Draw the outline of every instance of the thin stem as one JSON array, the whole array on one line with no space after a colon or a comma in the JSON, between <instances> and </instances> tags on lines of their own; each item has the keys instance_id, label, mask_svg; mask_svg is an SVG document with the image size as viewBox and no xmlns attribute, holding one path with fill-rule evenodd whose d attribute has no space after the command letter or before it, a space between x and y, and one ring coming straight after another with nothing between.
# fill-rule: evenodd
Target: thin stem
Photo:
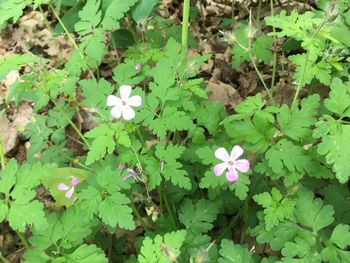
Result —
<instances>
[{"instance_id":1,"label":"thin stem","mask_svg":"<svg viewBox=\"0 0 350 263\"><path fill-rule=\"evenodd\" d=\"M18 236L27 250L31 249L30 248L30 246L27 240L22 233L16 230L16 232Z\"/></svg>"},{"instance_id":2,"label":"thin stem","mask_svg":"<svg viewBox=\"0 0 350 263\"><path fill-rule=\"evenodd\" d=\"M189 18L190 4L190 0L184 0L183 9L183 13L182 30L182 41L181 41L183 49L185 49L187 48L188 36Z\"/></svg>"},{"instance_id":3,"label":"thin stem","mask_svg":"<svg viewBox=\"0 0 350 263\"><path fill-rule=\"evenodd\" d=\"M169 205L169 203L167 199L166 195L163 189L161 189L161 190L163 194L164 202L169 215L170 215L172 222L174 227L178 226L177 225L174 213L173 212Z\"/></svg>"},{"instance_id":4,"label":"thin stem","mask_svg":"<svg viewBox=\"0 0 350 263\"><path fill-rule=\"evenodd\" d=\"M162 216L163 214L164 209L163 200L162 191L160 186L158 186L157 189L158 195L160 206L160 212Z\"/></svg>"},{"instance_id":5,"label":"thin stem","mask_svg":"<svg viewBox=\"0 0 350 263\"><path fill-rule=\"evenodd\" d=\"M145 231L150 231L150 229L145 223L141 215L137 209L133 202L131 202L131 207L133 211L140 223L142 227Z\"/></svg>"},{"instance_id":6,"label":"thin stem","mask_svg":"<svg viewBox=\"0 0 350 263\"><path fill-rule=\"evenodd\" d=\"M260 16L261 12L262 0L259 0L257 9L256 20L256 25L258 29L260 25Z\"/></svg>"},{"instance_id":7,"label":"thin stem","mask_svg":"<svg viewBox=\"0 0 350 263\"><path fill-rule=\"evenodd\" d=\"M297 88L295 95L293 99L292 105L292 109L294 107L297 101L299 94L300 91L303 85L305 74L309 58L310 54L310 50L307 50L306 58L304 63L303 65L301 77L299 82ZM327 21L325 19L319 26L314 34L311 39L311 41L315 38L320 31L322 27L326 24Z\"/></svg>"},{"instance_id":8,"label":"thin stem","mask_svg":"<svg viewBox=\"0 0 350 263\"><path fill-rule=\"evenodd\" d=\"M75 41L72 36L55 10L53 6L49 2L49 6L55 17L56 18L63 29L68 37L70 42L71 42L74 47L78 52L81 58L81 59L85 60L85 58L83 54ZM94 79L95 79L95 77L93 73L89 68L88 70L89 72Z\"/></svg>"},{"instance_id":9,"label":"thin stem","mask_svg":"<svg viewBox=\"0 0 350 263\"><path fill-rule=\"evenodd\" d=\"M81 139L84 143L89 149L91 148L91 144L89 143L81 132L78 128L69 117L61 108L57 107L57 104L53 101L55 100L51 100L53 103L62 114L63 116L69 123Z\"/></svg>"},{"instance_id":10,"label":"thin stem","mask_svg":"<svg viewBox=\"0 0 350 263\"><path fill-rule=\"evenodd\" d=\"M275 34L274 35L273 38L273 46L274 50L273 55L273 62L272 75L271 86L271 90L273 90L275 83L276 74L277 64L277 39ZM274 7L273 0L270 0L270 4L271 16L274 16ZM275 27L274 26L272 27L273 33L274 33L275 33Z\"/></svg>"},{"instance_id":11,"label":"thin stem","mask_svg":"<svg viewBox=\"0 0 350 263\"><path fill-rule=\"evenodd\" d=\"M73 45L75 49L79 52L79 54L83 60L84 58L84 57L78 46L68 30L62 21L59 16L56 12L52 5L49 2L49 6L55 17L58 21L59 23L62 27L68 37L70 41Z\"/></svg>"},{"instance_id":12,"label":"thin stem","mask_svg":"<svg viewBox=\"0 0 350 263\"><path fill-rule=\"evenodd\" d=\"M262 76L258 68L257 67L253 57L250 51L249 50L250 55L250 59L258 76L264 87L273 105L275 105L275 102L273 98L271 93L262 77Z\"/></svg>"}]
</instances>

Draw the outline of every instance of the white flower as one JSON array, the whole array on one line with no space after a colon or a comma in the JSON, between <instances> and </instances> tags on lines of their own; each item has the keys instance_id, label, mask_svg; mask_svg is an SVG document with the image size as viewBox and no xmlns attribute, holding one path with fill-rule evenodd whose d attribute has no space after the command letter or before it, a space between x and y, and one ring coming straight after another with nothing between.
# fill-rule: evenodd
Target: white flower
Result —
<instances>
[{"instance_id":1,"label":"white flower","mask_svg":"<svg viewBox=\"0 0 350 263\"><path fill-rule=\"evenodd\" d=\"M114 118L120 118L121 116L126 120L130 120L134 118L135 117L135 113L131 106L136 107L141 106L141 97L137 95L135 96L129 97L131 93L132 88L128 85L121 85L120 88L120 98L113 95L109 95L107 98L107 106L113 107L111 110L111 116Z\"/></svg>"}]
</instances>

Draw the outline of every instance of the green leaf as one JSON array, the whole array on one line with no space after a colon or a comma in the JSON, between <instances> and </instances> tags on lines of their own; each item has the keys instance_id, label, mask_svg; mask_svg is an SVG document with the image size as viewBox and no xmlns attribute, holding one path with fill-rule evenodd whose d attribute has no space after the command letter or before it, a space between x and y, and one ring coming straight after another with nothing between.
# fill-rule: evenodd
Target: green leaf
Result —
<instances>
[{"instance_id":1,"label":"green leaf","mask_svg":"<svg viewBox=\"0 0 350 263\"><path fill-rule=\"evenodd\" d=\"M310 262L311 257L315 262L320 262L320 257L318 253L311 250L316 245L316 240L312 233L308 232L304 232L302 237L296 237L294 241L292 242L287 242L286 241L285 246L282 250L282 255L286 257L288 259L297 257L300 258L304 259L304 262Z\"/></svg>"},{"instance_id":2,"label":"green leaf","mask_svg":"<svg viewBox=\"0 0 350 263\"><path fill-rule=\"evenodd\" d=\"M286 219L291 219L294 217L294 213L295 201L289 198L284 198L280 192L277 188L272 188L271 193L266 192L259 194L253 196L254 201L256 202L264 208L264 217L266 229L268 231L272 229L273 227L278 225L278 224Z\"/></svg>"},{"instance_id":3,"label":"green leaf","mask_svg":"<svg viewBox=\"0 0 350 263\"><path fill-rule=\"evenodd\" d=\"M160 161L160 162L164 161L164 167L163 174L166 180L170 181L175 185L177 185L182 188L189 190L191 189L191 180L186 176L188 175L187 171L180 169L184 166L176 159L180 158L186 147L174 145L168 145L165 149L164 145L159 143L156 147L156 150L155 154Z\"/></svg>"},{"instance_id":4,"label":"green leaf","mask_svg":"<svg viewBox=\"0 0 350 263\"><path fill-rule=\"evenodd\" d=\"M84 210L85 218L85 219L89 221L93 219L94 215L98 213L99 207L102 202L102 198L100 192L95 188L91 186L86 187L88 188L83 189L79 195L78 196L82 201L79 207L83 212Z\"/></svg>"},{"instance_id":5,"label":"green leaf","mask_svg":"<svg viewBox=\"0 0 350 263\"><path fill-rule=\"evenodd\" d=\"M86 133L85 132L85 137L88 138L93 139L91 146L87 155L86 164L87 165L91 165L94 161L102 159L106 154L112 154L115 149L116 145L116 143L114 140L114 130L113 130L106 124L100 124L99 126L93 129Z\"/></svg>"},{"instance_id":6,"label":"green leaf","mask_svg":"<svg viewBox=\"0 0 350 263\"><path fill-rule=\"evenodd\" d=\"M82 218L84 215L81 210L79 210L74 207L71 207L63 212L55 212L48 214L47 218L48 222L48 228L44 231L35 227L32 231L33 235L29 238L29 242L34 246L42 250L46 250L52 246L56 246L58 245L62 248L69 249L78 245L82 243L87 236L91 234L92 223L87 221L83 221Z\"/></svg>"},{"instance_id":7,"label":"green leaf","mask_svg":"<svg viewBox=\"0 0 350 263\"><path fill-rule=\"evenodd\" d=\"M322 155L325 155L327 163L333 165L333 170L336 174L337 179L342 183L347 182L350 175L349 173L350 167L350 162L348 162L348 156L350 156L350 125L343 124L338 122L329 116L323 118L316 124L317 128L314 130L313 136L316 138L322 138L322 142L318 146L317 152Z\"/></svg>"},{"instance_id":8,"label":"green leaf","mask_svg":"<svg viewBox=\"0 0 350 263\"><path fill-rule=\"evenodd\" d=\"M308 166L311 160L311 156L307 155L305 151L302 147L295 145L286 139L282 139L275 145L266 152L265 157L267 159L269 167L271 168L274 173L278 174L282 172L285 166L290 172L304 173Z\"/></svg>"},{"instance_id":9,"label":"green leaf","mask_svg":"<svg viewBox=\"0 0 350 263\"><path fill-rule=\"evenodd\" d=\"M296 106L291 109L285 104L280 108L280 111L277 117L282 133L297 141L303 139L309 138L311 131L310 127L316 123L316 116L318 112L319 102L320 98L318 94L307 97L301 101L301 109L298 109Z\"/></svg>"},{"instance_id":10,"label":"green leaf","mask_svg":"<svg viewBox=\"0 0 350 263\"><path fill-rule=\"evenodd\" d=\"M316 233L321 229L331 224L334 220L334 208L330 205L323 205L323 201L318 198L314 199L314 196L312 192L304 189L298 191L298 197L297 201L295 214L299 222L305 226L312 228L313 232Z\"/></svg>"},{"instance_id":11,"label":"green leaf","mask_svg":"<svg viewBox=\"0 0 350 263\"><path fill-rule=\"evenodd\" d=\"M335 227L331 236L330 241L335 244L341 249L346 249L350 244L350 229L349 225L340 224Z\"/></svg>"},{"instance_id":12,"label":"green leaf","mask_svg":"<svg viewBox=\"0 0 350 263\"><path fill-rule=\"evenodd\" d=\"M150 125L151 130L161 139L165 139L168 130L169 131L179 131L193 129L194 125L190 117L186 115L186 113L182 111L177 110L177 108L169 106L166 106L161 116L153 121Z\"/></svg>"},{"instance_id":13,"label":"green leaf","mask_svg":"<svg viewBox=\"0 0 350 263\"><path fill-rule=\"evenodd\" d=\"M146 173L148 176L148 181L147 183L149 190L153 190L154 189L161 184L162 180L161 171L161 162L158 160L154 158L149 159L145 160L145 169Z\"/></svg>"},{"instance_id":14,"label":"green leaf","mask_svg":"<svg viewBox=\"0 0 350 263\"><path fill-rule=\"evenodd\" d=\"M187 232L191 232L195 235L198 235L202 233L206 233L213 228L213 223L217 216L220 210L219 203L201 199L194 203L191 200L187 199L182 203L179 214L179 218L180 222L184 224L186 227Z\"/></svg>"},{"instance_id":15,"label":"green leaf","mask_svg":"<svg viewBox=\"0 0 350 263\"><path fill-rule=\"evenodd\" d=\"M138 4L135 7L132 12L132 16L135 22L139 24L143 24L147 18L151 15L154 8L158 3L158 0L140 0Z\"/></svg>"},{"instance_id":16,"label":"green leaf","mask_svg":"<svg viewBox=\"0 0 350 263\"><path fill-rule=\"evenodd\" d=\"M178 257L180 253L180 249L182 246L185 239L186 234L186 230L179 230L179 231L168 233L163 236L157 235L153 240L148 237L144 239L138 258L138 262L141 263L159 262L160 263L169 263L173 262Z\"/></svg>"},{"instance_id":17,"label":"green leaf","mask_svg":"<svg viewBox=\"0 0 350 263\"><path fill-rule=\"evenodd\" d=\"M252 51L256 57L257 57L262 60L265 64L267 64L271 61L272 55L272 50L271 52L273 42L272 41L269 37L265 36L260 36L262 37L257 38L255 42L253 43L252 47Z\"/></svg>"},{"instance_id":18,"label":"green leaf","mask_svg":"<svg viewBox=\"0 0 350 263\"><path fill-rule=\"evenodd\" d=\"M0 11L1 15L0 20L0 27L4 26L6 21L10 19L15 23L16 23L18 19L22 16L24 8L32 3L32 0L8 0L6 1L2 1L0 4Z\"/></svg>"},{"instance_id":19,"label":"green leaf","mask_svg":"<svg viewBox=\"0 0 350 263\"><path fill-rule=\"evenodd\" d=\"M249 192L249 187L248 187L250 183L249 177L245 174L239 174L239 178L236 182L232 183L228 182L226 178L226 175L224 174L220 176L215 176L213 170L210 170L205 172L204 177L202 177L200 182L199 185L200 188L204 188L208 189L210 188L215 189L217 188L225 190L225 189L230 188L240 200L244 200L247 196L248 190Z\"/></svg>"},{"instance_id":20,"label":"green leaf","mask_svg":"<svg viewBox=\"0 0 350 263\"><path fill-rule=\"evenodd\" d=\"M73 205L74 201L77 196L75 190L71 198L66 198L65 195L66 192L58 189L58 184L63 183L70 187L71 183L71 180L73 176L78 179L78 183L82 183L90 174L87 170L69 167L63 167L59 168L54 168L47 172L43 178L42 182L46 189L50 190L50 193L55 200L56 207L64 206L68 207Z\"/></svg>"},{"instance_id":21,"label":"green leaf","mask_svg":"<svg viewBox=\"0 0 350 263\"><path fill-rule=\"evenodd\" d=\"M29 203L21 203L20 201L16 201L12 203L8 213L7 218L12 229L17 230L23 233L25 230L27 225L33 225L35 228L43 230L47 227L47 223L43 209L43 204L36 200Z\"/></svg>"},{"instance_id":22,"label":"green leaf","mask_svg":"<svg viewBox=\"0 0 350 263\"><path fill-rule=\"evenodd\" d=\"M238 244L235 244L230 240L225 239L221 241L221 248L219 252L221 257L219 258L218 262L221 263L251 263L255 262L253 259L252 255L248 250L247 248Z\"/></svg>"},{"instance_id":23,"label":"green leaf","mask_svg":"<svg viewBox=\"0 0 350 263\"><path fill-rule=\"evenodd\" d=\"M123 18L125 13L129 11L129 9L139 0L113 0L109 5L106 10L106 12L102 21L102 25L104 30L115 30L120 28L119 20Z\"/></svg>"},{"instance_id":24,"label":"green leaf","mask_svg":"<svg viewBox=\"0 0 350 263\"><path fill-rule=\"evenodd\" d=\"M324 102L325 107L338 115L343 117L344 115L348 117L350 117L350 109L349 111L350 103L350 82L344 83L338 78L334 78L330 86L331 90L329 94L329 96Z\"/></svg>"},{"instance_id":25,"label":"green leaf","mask_svg":"<svg viewBox=\"0 0 350 263\"><path fill-rule=\"evenodd\" d=\"M246 118L240 121L225 122L225 130L229 137L233 138L235 142L243 145L247 150L260 153L265 152L267 148L271 147L271 142L275 133L275 129L271 118L271 114L261 111L259 111L254 115L253 120Z\"/></svg>"},{"instance_id":26,"label":"green leaf","mask_svg":"<svg viewBox=\"0 0 350 263\"><path fill-rule=\"evenodd\" d=\"M307 84L310 84L313 79L316 78L322 83L329 86L331 79L331 65L323 61L319 62L316 62L318 56L309 56L306 54L298 54L287 57L296 65L296 70L294 76L295 81L298 83L300 82L303 75L303 80L302 87ZM305 62L308 58L308 62L306 68L305 67ZM306 69L304 73L304 68Z\"/></svg>"},{"instance_id":27,"label":"green leaf","mask_svg":"<svg viewBox=\"0 0 350 263\"><path fill-rule=\"evenodd\" d=\"M64 257L60 257L55 260L55 262L60 263L69 262L90 263L92 262L97 263L107 263L108 261L107 257L105 255L103 250L95 245L91 245L83 244L77 248L73 253L69 254L65 254Z\"/></svg>"},{"instance_id":28,"label":"green leaf","mask_svg":"<svg viewBox=\"0 0 350 263\"><path fill-rule=\"evenodd\" d=\"M201 103L195 113L197 119L198 125L204 126L208 130L210 134L214 136L218 136L220 132L220 129L218 129L219 125L220 122L226 117L226 113L224 108L222 104L217 102L205 101L202 104ZM208 114L209 111L212 114Z\"/></svg>"},{"instance_id":29,"label":"green leaf","mask_svg":"<svg viewBox=\"0 0 350 263\"><path fill-rule=\"evenodd\" d=\"M75 24L75 31L81 35L85 35L91 32L97 27L101 20L101 17L102 13L100 10L101 0L88 0L83 8L79 13L80 21Z\"/></svg>"},{"instance_id":30,"label":"green leaf","mask_svg":"<svg viewBox=\"0 0 350 263\"><path fill-rule=\"evenodd\" d=\"M247 36L248 26L246 25L242 25L242 26L235 30L234 32L234 36L237 40L243 47L237 44L234 44L232 48L232 67L234 68L238 68L240 64L241 64L245 61L248 61L250 58L249 51L248 53L246 49L243 48L248 48L249 41Z\"/></svg>"},{"instance_id":31,"label":"green leaf","mask_svg":"<svg viewBox=\"0 0 350 263\"><path fill-rule=\"evenodd\" d=\"M33 54L29 53L25 53L20 55L16 54L6 56L0 59L0 80L4 79L11 70L17 70L21 69L22 65L27 64L34 63L38 63L41 61L46 61L44 60L43 60L39 57L33 55ZM0 26L1 24L1 17L0 19ZM11 2L13 1L9 1L7 2Z\"/></svg>"},{"instance_id":32,"label":"green leaf","mask_svg":"<svg viewBox=\"0 0 350 263\"><path fill-rule=\"evenodd\" d=\"M82 88L82 91L85 98L82 102L82 105L85 106L95 107L103 109L106 108L106 104L107 96L112 94L114 88L109 82L102 78L97 82L96 79L88 79L82 80L79 82Z\"/></svg>"},{"instance_id":33,"label":"green leaf","mask_svg":"<svg viewBox=\"0 0 350 263\"><path fill-rule=\"evenodd\" d=\"M16 182L16 174L18 170L18 167L17 163L15 159L10 159L6 165L6 169L2 170L0 180L0 192L5 194L5 195L9 196L10 191L13 186Z\"/></svg>"},{"instance_id":34,"label":"green leaf","mask_svg":"<svg viewBox=\"0 0 350 263\"><path fill-rule=\"evenodd\" d=\"M208 146L203 146L205 147L198 148L196 151L197 156L201 159L202 163L206 165L213 165L217 163L217 159L215 156L215 150L212 148Z\"/></svg>"},{"instance_id":35,"label":"green leaf","mask_svg":"<svg viewBox=\"0 0 350 263\"><path fill-rule=\"evenodd\" d=\"M127 205L130 203L130 199L122 193L116 192L110 196L103 200L103 201L99 207L99 216L104 223L112 227L116 227L117 225L122 228L129 230L135 229L135 225L132 214L132 209Z\"/></svg>"}]
</instances>

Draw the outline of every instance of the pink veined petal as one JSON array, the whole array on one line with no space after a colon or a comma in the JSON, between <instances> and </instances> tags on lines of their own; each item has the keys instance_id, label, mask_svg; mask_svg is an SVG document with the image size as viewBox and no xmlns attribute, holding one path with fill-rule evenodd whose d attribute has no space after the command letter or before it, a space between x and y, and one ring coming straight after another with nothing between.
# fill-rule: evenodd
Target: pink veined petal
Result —
<instances>
[{"instance_id":1,"label":"pink veined petal","mask_svg":"<svg viewBox=\"0 0 350 263\"><path fill-rule=\"evenodd\" d=\"M136 95L137 96L133 96L128 99L127 102L128 105L137 107L141 106L142 101L140 96Z\"/></svg>"},{"instance_id":2,"label":"pink veined petal","mask_svg":"<svg viewBox=\"0 0 350 263\"><path fill-rule=\"evenodd\" d=\"M122 108L119 106L114 106L111 110L111 115L113 118L117 118L117 119L121 117L122 113Z\"/></svg>"},{"instance_id":3,"label":"pink veined petal","mask_svg":"<svg viewBox=\"0 0 350 263\"><path fill-rule=\"evenodd\" d=\"M238 173L234 167L232 166L230 167L229 168L227 174L226 172L226 177L229 182L233 182L237 180L238 180Z\"/></svg>"},{"instance_id":4,"label":"pink veined petal","mask_svg":"<svg viewBox=\"0 0 350 263\"><path fill-rule=\"evenodd\" d=\"M243 172L247 172L249 170L250 166L250 164L248 160L244 159L239 159L241 160L238 160L234 162L234 166L238 171Z\"/></svg>"},{"instance_id":5,"label":"pink veined petal","mask_svg":"<svg viewBox=\"0 0 350 263\"><path fill-rule=\"evenodd\" d=\"M79 182L77 178L73 176L71 180L71 184L74 186L76 186Z\"/></svg>"},{"instance_id":6,"label":"pink veined petal","mask_svg":"<svg viewBox=\"0 0 350 263\"><path fill-rule=\"evenodd\" d=\"M232 149L230 155L230 160L233 161L240 157L242 155L244 151L239 145L235 145Z\"/></svg>"},{"instance_id":7,"label":"pink veined petal","mask_svg":"<svg viewBox=\"0 0 350 263\"><path fill-rule=\"evenodd\" d=\"M69 188L66 184L62 183L61 183L58 185L58 189L61 190L68 190Z\"/></svg>"},{"instance_id":8,"label":"pink veined petal","mask_svg":"<svg viewBox=\"0 0 350 263\"><path fill-rule=\"evenodd\" d=\"M123 101L127 101L131 93L132 88L130 87L132 86L126 85L121 85L120 88L120 94L121 98Z\"/></svg>"},{"instance_id":9,"label":"pink veined petal","mask_svg":"<svg viewBox=\"0 0 350 263\"><path fill-rule=\"evenodd\" d=\"M130 107L129 106L125 107L122 111L122 115L125 120L130 120L134 118L135 117L135 113L133 109Z\"/></svg>"},{"instance_id":10,"label":"pink veined petal","mask_svg":"<svg viewBox=\"0 0 350 263\"><path fill-rule=\"evenodd\" d=\"M221 163L214 166L214 173L216 176L220 176L228 167L229 166L225 163Z\"/></svg>"},{"instance_id":11,"label":"pink veined petal","mask_svg":"<svg viewBox=\"0 0 350 263\"><path fill-rule=\"evenodd\" d=\"M222 147L218 148L215 152L215 157L225 162L229 162L230 161L230 157L229 157L228 153L225 148Z\"/></svg>"},{"instance_id":12,"label":"pink veined petal","mask_svg":"<svg viewBox=\"0 0 350 263\"><path fill-rule=\"evenodd\" d=\"M73 187L67 191L65 195L66 198L71 198L74 192L74 187Z\"/></svg>"},{"instance_id":13,"label":"pink veined petal","mask_svg":"<svg viewBox=\"0 0 350 263\"><path fill-rule=\"evenodd\" d=\"M119 98L113 95L109 95L107 98L107 101L106 105L109 106L121 106L122 104L122 100Z\"/></svg>"}]
</instances>

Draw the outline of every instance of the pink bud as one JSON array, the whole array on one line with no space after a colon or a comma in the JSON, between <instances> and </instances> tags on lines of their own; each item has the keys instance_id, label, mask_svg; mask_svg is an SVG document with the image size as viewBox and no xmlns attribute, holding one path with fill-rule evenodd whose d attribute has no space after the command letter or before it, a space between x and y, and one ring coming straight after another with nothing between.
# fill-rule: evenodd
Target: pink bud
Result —
<instances>
[{"instance_id":1,"label":"pink bud","mask_svg":"<svg viewBox=\"0 0 350 263\"><path fill-rule=\"evenodd\" d=\"M137 64L136 66L135 64L135 69L137 70L141 70L142 67L141 64Z\"/></svg>"}]
</instances>

